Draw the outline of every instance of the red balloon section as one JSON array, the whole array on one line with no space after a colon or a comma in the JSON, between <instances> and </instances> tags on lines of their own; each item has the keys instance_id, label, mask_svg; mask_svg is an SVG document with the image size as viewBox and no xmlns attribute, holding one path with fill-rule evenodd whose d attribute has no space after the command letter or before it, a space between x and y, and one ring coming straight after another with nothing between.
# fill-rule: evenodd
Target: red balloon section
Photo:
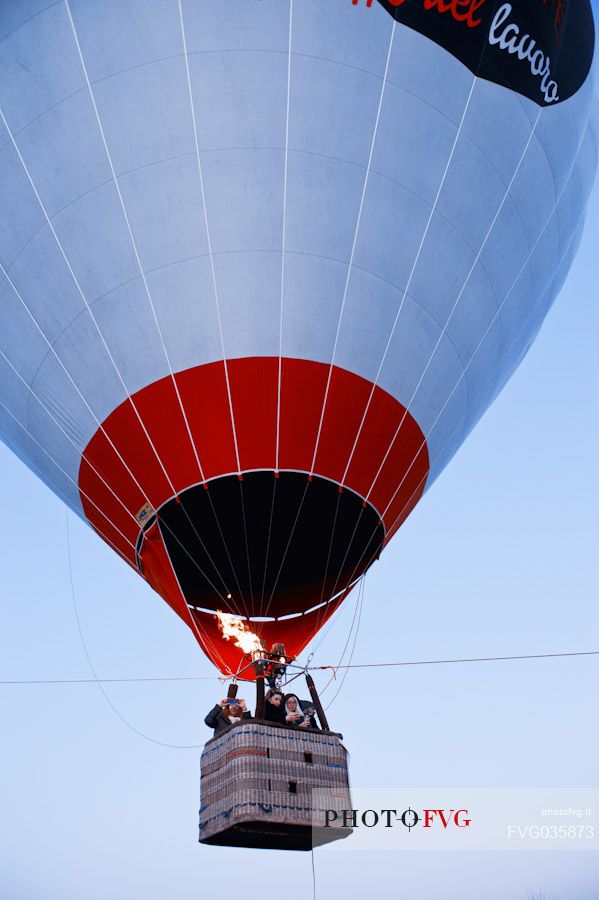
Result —
<instances>
[{"instance_id":1,"label":"red balloon section","mask_svg":"<svg viewBox=\"0 0 599 900\"><path fill-rule=\"evenodd\" d=\"M247 616L249 627L268 643L283 641L289 654L296 656L335 610L345 594L376 557L419 500L429 471L426 440L408 411L383 390L345 370L309 361L282 359L280 393L278 358L248 358L198 367L149 385L119 406L91 439L83 454L79 482L83 507L88 520L148 581L194 631L207 654L221 670L234 672L247 663L241 650L223 638L215 616L216 610ZM228 402L227 378L230 386L231 409Z\"/></svg>"}]
</instances>

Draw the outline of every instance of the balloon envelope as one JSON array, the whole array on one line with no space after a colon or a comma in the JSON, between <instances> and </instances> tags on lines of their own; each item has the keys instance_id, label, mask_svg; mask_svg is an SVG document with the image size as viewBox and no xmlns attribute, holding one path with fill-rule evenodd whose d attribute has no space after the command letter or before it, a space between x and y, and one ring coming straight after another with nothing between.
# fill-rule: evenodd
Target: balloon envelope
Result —
<instances>
[{"instance_id":1,"label":"balloon envelope","mask_svg":"<svg viewBox=\"0 0 599 900\"><path fill-rule=\"evenodd\" d=\"M303 648L395 533L523 359L566 275L577 248L597 160L592 123L594 25L589 0L493 2L302 0L108 0L102 3L5 0L0 9L0 263L0 433L8 445L166 599L190 626L210 658L226 673L246 665L243 650L222 638L215 611L244 615L246 628L296 654Z\"/></svg>"}]
</instances>

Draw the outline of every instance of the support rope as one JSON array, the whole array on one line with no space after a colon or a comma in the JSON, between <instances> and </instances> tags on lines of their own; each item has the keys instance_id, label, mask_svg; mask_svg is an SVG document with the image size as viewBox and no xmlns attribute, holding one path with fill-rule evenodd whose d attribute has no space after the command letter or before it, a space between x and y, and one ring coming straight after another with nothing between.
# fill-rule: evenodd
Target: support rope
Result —
<instances>
[{"instance_id":1,"label":"support rope","mask_svg":"<svg viewBox=\"0 0 599 900\"><path fill-rule=\"evenodd\" d=\"M170 749L199 749L203 744L185 745L177 745L158 740L146 734L131 724L121 713L112 701L98 676L89 652L79 615L73 576L69 521L69 508L66 512L66 535L68 570L71 595L74 614L81 643L86 659L93 676L93 680L107 703L119 720L130 730L138 736L154 744Z\"/></svg>"}]
</instances>

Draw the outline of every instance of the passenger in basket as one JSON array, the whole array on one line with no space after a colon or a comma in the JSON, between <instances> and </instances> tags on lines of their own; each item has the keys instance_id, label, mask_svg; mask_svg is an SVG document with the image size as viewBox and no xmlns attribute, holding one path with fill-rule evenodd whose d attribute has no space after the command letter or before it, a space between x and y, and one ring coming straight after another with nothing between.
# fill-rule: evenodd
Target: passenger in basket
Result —
<instances>
[{"instance_id":1,"label":"passenger in basket","mask_svg":"<svg viewBox=\"0 0 599 900\"><path fill-rule=\"evenodd\" d=\"M265 672L266 678L270 688L274 690L279 689L286 672L286 665L288 661L284 644L280 643L274 643L269 653L264 655L268 661Z\"/></svg>"},{"instance_id":2,"label":"passenger in basket","mask_svg":"<svg viewBox=\"0 0 599 900\"><path fill-rule=\"evenodd\" d=\"M238 723L244 719L250 718L251 714L246 707L245 700L242 699L238 700L230 698L225 698L220 701L208 714L205 718L204 723L215 730L215 736L221 733L230 726Z\"/></svg>"},{"instance_id":3,"label":"passenger in basket","mask_svg":"<svg viewBox=\"0 0 599 900\"><path fill-rule=\"evenodd\" d=\"M318 728L313 714L314 710L310 707L303 711L300 701L295 695L291 694L286 696L285 703L286 723L294 727L307 728Z\"/></svg>"},{"instance_id":4,"label":"passenger in basket","mask_svg":"<svg viewBox=\"0 0 599 900\"><path fill-rule=\"evenodd\" d=\"M286 724L285 717L285 710L283 706L283 695L282 691L269 689L265 696L264 713L264 718L269 721L281 724Z\"/></svg>"},{"instance_id":5,"label":"passenger in basket","mask_svg":"<svg viewBox=\"0 0 599 900\"><path fill-rule=\"evenodd\" d=\"M315 710L313 706L308 706L304 704L302 708L308 722L309 727L317 730L321 730L320 729L315 716Z\"/></svg>"}]
</instances>

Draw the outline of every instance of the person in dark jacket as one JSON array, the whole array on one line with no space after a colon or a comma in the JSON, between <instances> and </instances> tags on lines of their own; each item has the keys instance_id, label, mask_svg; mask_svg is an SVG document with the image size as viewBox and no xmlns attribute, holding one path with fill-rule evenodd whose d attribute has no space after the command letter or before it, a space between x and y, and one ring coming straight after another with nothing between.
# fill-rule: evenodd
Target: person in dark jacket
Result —
<instances>
[{"instance_id":1,"label":"person in dark jacket","mask_svg":"<svg viewBox=\"0 0 599 900\"><path fill-rule=\"evenodd\" d=\"M286 715L283 703L283 693L275 689L269 689L265 696L264 713L265 720L285 725L286 721L285 719Z\"/></svg>"},{"instance_id":2,"label":"person in dark jacket","mask_svg":"<svg viewBox=\"0 0 599 900\"><path fill-rule=\"evenodd\" d=\"M274 643L269 653L265 654L266 663L265 676L270 688L278 691L285 676L287 663L292 661L292 658L287 657L284 644L280 643Z\"/></svg>"},{"instance_id":3,"label":"person in dark jacket","mask_svg":"<svg viewBox=\"0 0 599 900\"><path fill-rule=\"evenodd\" d=\"M246 709L245 700L232 700L229 698L225 698L215 705L205 718L205 724L215 730L215 737L232 725L236 724L244 719L250 718L252 714Z\"/></svg>"}]
</instances>

